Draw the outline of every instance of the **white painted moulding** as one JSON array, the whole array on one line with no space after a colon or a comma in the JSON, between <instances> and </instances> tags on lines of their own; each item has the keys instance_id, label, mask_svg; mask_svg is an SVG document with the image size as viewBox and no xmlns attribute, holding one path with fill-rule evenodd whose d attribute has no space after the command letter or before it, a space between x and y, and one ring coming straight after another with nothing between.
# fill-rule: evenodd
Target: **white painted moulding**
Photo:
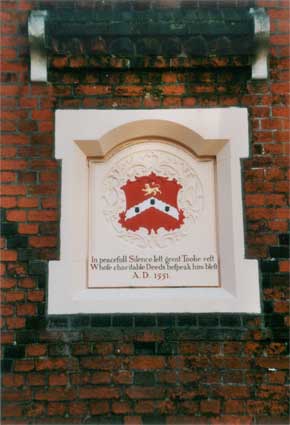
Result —
<instances>
[{"instance_id":1,"label":"white painted moulding","mask_svg":"<svg viewBox=\"0 0 290 425\"><path fill-rule=\"evenodd\" d=\"M213 109L141 110L56 110L55 156L62 161L60 244L60 260L49 262L48 314L100 313L176 313L233 312L256 313L260 312L258 264L256 260L248 260L244 258L244 240L242 195L240 159L248 157L249 151L248 116L247 108L219 108ZM217 172L217 218L219 254L221 259L221 288L159 288L132 289L128 288L110 289L87 289L88 206L89 202L88 156L103 156L110 153L121 144L138 137L146 138L150 136L169 139L189 147L198 154L210 154L216 156Z\"/></svg>"}]
</instances>

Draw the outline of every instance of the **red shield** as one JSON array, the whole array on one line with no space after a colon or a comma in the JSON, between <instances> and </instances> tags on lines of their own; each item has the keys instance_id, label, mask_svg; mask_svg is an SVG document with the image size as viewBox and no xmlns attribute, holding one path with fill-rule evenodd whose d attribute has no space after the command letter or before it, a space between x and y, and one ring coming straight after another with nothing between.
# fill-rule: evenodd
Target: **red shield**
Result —
<instances>
[{"instance_id":1,"label":"red shield","mask_svg":"<svg viewBox=\"0 0 290 425\"><path fill-rule=\"evenodd\" d=\"M174 179L170 180L166 177L156 175L154 172L149 175L140 177L136 177L133 181L128 180L126 184L120 188L125 192L126 200L126 210L119 214L119 223L128 230L136 231L141 228L146 228L150 234L153 230L156 234L159 228L163 228L168 231L174 230L181 227L184 222L184 215L183 210L178 208L177 198L179 190L183 187Z\"/></svg>"}]
</instances>

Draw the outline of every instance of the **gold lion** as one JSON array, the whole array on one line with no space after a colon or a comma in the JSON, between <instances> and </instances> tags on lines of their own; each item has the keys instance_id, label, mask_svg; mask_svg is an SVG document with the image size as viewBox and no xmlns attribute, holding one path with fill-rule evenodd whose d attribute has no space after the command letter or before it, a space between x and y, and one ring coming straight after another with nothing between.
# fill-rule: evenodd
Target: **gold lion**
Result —
<instances>
[{"instance_id":1,"label":"gold lion","mask_svg":"<svg viewBox=\"0 0 290 425\"><path fill-rule=\"evenodd\" d=\"M142 190L144 193L145 191L144 196L152 195L156 196L157 193L159 193L161 194L160 186L158 185L150 187L150 184L146 183L144 188ZM156 183L151 183L154 184Z\"/></svg>"}]
</instances>

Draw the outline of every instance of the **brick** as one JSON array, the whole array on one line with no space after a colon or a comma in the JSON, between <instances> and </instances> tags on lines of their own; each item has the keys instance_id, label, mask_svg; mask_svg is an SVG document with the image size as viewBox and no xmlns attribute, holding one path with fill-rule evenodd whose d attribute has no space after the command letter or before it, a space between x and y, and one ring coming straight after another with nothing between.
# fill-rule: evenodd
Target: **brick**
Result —
<instances>
[{"instance_id":1,"label":"brick","mask_svg":"<svg viewBox=\"0 0 290 425\"><path fill-rule=\"evenodd\" d=\"M1 157L4 158L12 158L16 156L17 149L16 147L6 146L1 146ZM4 169L3 166L4 159L2 159L1 166L2 170ZM12 170L14 169L12 168L11 168ZM3 130L4 132L4 129Z\"/></svg>"},{"instance_id":2,"label":"brick","mask_svg":"<svg viewBox=\"0 0 290 425\"><path fill-rule=\"evenodd\" d=\"M221 387L213 388L213 394L228 399L245 399L249 398L250 394L250 391L248 387L244 386L229 386L225 385Z\"/></svg>"},{"instance_id":3,"label":"brick","mask_svg":"<svg viewBox=\"0 0 290 425\"><path fill-rule=\"evenodd\" d=\"M2 383L4 387L20 387L24 385L24 377L23 375L15 374L4 374L2 378Z\"/></svg>"},{"instance_id":4,"label":"brick","mask_svg":"<svg viewBox=\"0 0 290 425\"><path fill-rule=\"evenodd\" d=\"M49 358L51 359L38 360L36 363L36 369L37 371L48 370L72 370L76 369L77 363L78 362L74 359L64 358Z\"/></svg>"},{"instance_id":5,"label":"brick","mask_svg":"<svg viewBox=\"0 0 290 425\"><path fill-rule=\"evenodd\" d=\"M14 403L12 404L7 404L2 407L2 412L3 418L16 417L21 417L23 414L23 406Z\"/></svg>"},{"instance_id":6,"label":"brick","mask_svg":"<svg viewBox=\"0 0 290 425\"><path fill-rule=\"evenodd\" d=\"M287 397L287 390L284 386L270 385L261 385L258 391L257 392L257 396L258 398L276 400L280 400Z\"/></svg>"},{"instance_id":7,"label":"brick","mask_svg":"<svg viewBox=\"0 0 290 425\"><path fill-rule=\"evenodd\" d=\"M5 209L11 208L15 208L17 206L17 202L15 197L6 197L2 196L0 199L0 203L2 208L7 208Z\"/></svg>"},{"instance_id":8,"label":"brick","mask_svg":"<svg viewBox=\"0 0 290 425\"><path fill-rule=\"evenodd\" d=\"M124 414L129 413L133 410L132 409L129 403L125 401L114 401L112 404L112 410L113 414Z\"/></svg>"},{"instance_id":9,"label":"brick","mask_svg":"<svg viewBox=\"0 0 290 425\"><path fill-rule=\"evenodd\" d=\"M16 360L15 363L14 370L17 372L26 372L34 370L34 361L32 360Z\"/></svg>"},{"instance_id":10,"label":"brick","mask_svg":"<svg viewBox=\"0 0 290 425\"><path fill-rule=\"evenodd\" d=\"M112 358L105 359L103 358L98 358L94 357L96 358L84 358L80 359L81 367L88 369L106 370L110 370L119 369L121 364L121 363L120 359Z\"/></svg>"},{"instance_id":11,"label":"brick","mask_svg":"<svg viewBox=\"0 0 290 425\"><path fill-rule=\"evenodd\" d=\"M27 184L28 183L36 183L37 176L36 172L27 172L23 171L19 173L18 174L18 181L21 183Z\"/></svg>"},{"instance_id":12,"label":"brick","mask_svg":"<svg viewBox=\"0 0 290 425\"><path fill-rule=\"evenodd\" d=\"M163 99L163 106L166 107L170 108L171 107L180 107L181 105L181 99L178 97L176 97L168 96Z\"/></svg>"},{"instance_id":13,"label":"brick","mask_svg":"<svg viewBox=\"0 0 290 425\"><path fill-rule=\"evenodd\" d=\"M96 344L93 350L96 354L101 355L108 355L113 353L113 344L111 343L99 343L97 344Z\"/></svg>"},{"instance_id":14,"label":"brick","mask_svg":"<svg viewBox=\"0 0 290 425\"><path fill-rule=\"evenodd\" d=\"M130 85L126 85L122 86L116 86L115 89L115 94L118 96L138 96L143 94L144 89L142 86Z\"/></svg>"},{"instance_id":15,"label":"brick","mask_svg":"<svg viewBox=\"0 0 290 425\"><path fill-rule=\"evenodd\" d=\"M26 221L26 211L24 210L8 210L6 214L7 221L13 221L17 222Z\"/></svg>"},{"instance_id":16,"label":"brick","mask_svg":"<svg viewBox=\"0 0 290 425\"><path fill-rule=\"evenodd\" d=\"M286 372L282 372L278 371L279 372L272 371L268 376L268 383L271 384L280 384L284 385L286 380Z\"/></svg>"},{"instance_id":17,"label":"brick","mask_svg":"<svg viewBox=\"0 0 290 425\"><path fill-rule=\"evenodd\" d=\"M76 394L74 389L61 388L55 387L55 388L42 391L41 390L36 392L35 394L35 398L36 400L57 401L68 401L75 400L76 398Z\"/></svg>"},{"instance_id":18,"label":"brick","mask_svg":"<svg viewBox=\"0 0 290 425\"><path fill-rule=\"evenodd\" d=\"M1 172L1 182L4 183L11 183L16 181L16 173L14 172Z\"/></svg>"},{"instance_id":19,"label":"brick","mask_svg":"<svg viewBox=\"0 0 290 425\"><path fill-rule=\"evenodd\" d=\"M35 357L44 356L47 352L47 346L43 344L31 344L26 346L26 353L27 357Z\"/></svg>"},{"instance_id":20,"label":"brick","mask_svg":"<svg viewBox=\"0 0 290 425\"><path fill-rule=\"evenodd\" d=\"M36 281L34 279L28 278L23 278L18 281L18 287L21 288L29 288L27 289L35 288L36 286ZM28 298L30 295L30 293L28 293Z\"/></svg>"},{"instance_id":21,"label":"brick","mask_svg":"<svg viewBox=\"0 0 290 425\"><path fill-rule=\"evenodd\" d=\"M99 95L106 95L111 93L111 88L110 86L94 85L89 85L85 86L81 85L77 87L77 94L80 95L96 96Z\"/></svg>"},{"instance_id":22,"label":"brick","mask_svg":"<svg viewBox=\"0 0 290 425\"><path fill-rule=\"evenodd\" d=\"M73 416L83 416L86 414L87 410L87 406L86 402L82 402L78 401L76 402L74 402L69 405L69 414Z\"/></svg>"},{"instance_id":23,"label":"brick","mask_svg":"<svg viewBox=\"0 0 290 425\"><path fill-rule=\"evenodd\" d=\"M111 382L112 378L110 372L90 372L90 379L85 383L98 384L106 384Z\"/></svg>"},{"instance_id":24,"label":"brick","mask_svg":"<svg viewBox=\"0 0 290 425\"><path fill-rule=\"evenodd\" d=\"M167 96L168 94L169 96L172 95L180 96L183 95L185 92L185 87L181 85L168 85L160 88L162 93Z\"/></svg>"},{"instance_id":25,"label":"brick","mask_svg":"<svg viewBox=\"0 0 290 425\"><path fill-rule=\"evenodd\" d=\"M115 383L120 384L131 384L133 379L132 373L128 371L120 371L122 370L118 371L120 372L114 373L113 380Z\"/></svg>"},{"instance_id":26,"label":"brick","mask_svg":"<svg viewBox=\"0 0 290 425\"><path fill-rule=\"evenodd\" d=\"M39 202L37 198L30 198L18 197L17 204L18 207L21 208L33 208L38 207L38 204Z\"/></svg>"},{"instance_id":27,"label":"brick","mask_svg":"<svg viewBox=\"0 0 290 425\"><path fill-rule=\"evenodd\" d=\"M289 262L288 260L283 260L279 261L279 271L281 272L285 272L285 273L290 271L290 267Z\"/></svg>"},{"instance_id":28,"label":"brick","mask_svg":"<svg viewBox=\"0 0 290 425\"><path fill-rule=\"evenodd\" d=\"M219 414L220 412L221 407L220 402L219 400L202 400L201 402L200 409L202 413L204 413Z\"/></svg>"},{"instance_id":29,"label":"brick","mask_svg":"<svg viewBox=\"0 0 290 425\"><path fill-rule=\"evenodd\" d=\"M42 302L44 299L44 291L42 290L38 290L40 291L30 291L27 295L27 300L33 302Z\"/></svg>"},{"instance_id":30,"label":"brick","mask_svg":"<svg viewBox=\"0 0 290 425\"><path fill-rule=\"evenodd\" d=\"M11 250L4 250L3 252L2 250L1 259L3 261L16 261L17 259L17 251Z\"/></svg>"},{"instance_id":31,"label":"brick","mask_svg":"<svg viewBox=\"0 0 290 425\"><path fill-rule=\"evenodd\" d=\"M1 280L1 288L3 288L10 289L15 287L16 285L16 280L12 278L4 278L4 276Z\"/></svg>"},{"instance_id":32,"label":"brick","mask_svg":"<svg viewBox=\"0 0 290 425\"><path fill-rule=\"evenodd\" d=\"M3 317L6 316L12 316L14 313L14 307L10 305L1 305L1 313Z\"/></svg>"},{"instance_id":33,"label":"brick","mask_svg":"<svg viewBox=\"0 0 290 425\"><path fill-rule=\"evenodd\" d=\"M130 362L130 368L135 369L147 370L148 369L160 369L164 367L165 367L165 361L164 357L152 356L138 356L140 357L133 358Z\"/></svg>"},{"instance_id":34,"label":"brick","mask_svg":"<svg viewBox=\"0 0 290 425\"><path fill-rule=\"evenodd\" d=\"M110 409L109 404L107 401L94 401L90 406L90 408L91 414L96 415L102 415L108 413L109 413Z\"/></svg>"},{"instance_id":35,"label":"brick","mask_svg":"<svg viewBox=\"0 0 290 425\"><path fill-rule=\"evenodd\" d=\"M29 144L30 140L29 136L23 134L21 135L14 135L6 134L1 136L1 143L7 145L25 145ZM2 117L3 119L3 114Z\"/></svg>"},{"instance_id":36,"label":"brick","mask_svg":"<svg viewBox=\"0 0 290 425\"><path fill-rule=\"evenodd\" d=\"M52 110L46 109L48 110L43 109L41 110L33 110L32 113L32 119L35 120L40 121L38 120L43 120L47 121L52 120L53 116L53 114Z\"/></svg>"},{"instance_id":37,"label":"brick","mask_svg":"<svg viewBox=\"0 0 290 425\"><path fill-rule=\"evenodd\" d=\"M29 375L27 377L27 381L29 385L34 386L44 386L46 383L46 376L41 374L35 373L29 373Z\"/></svg>"},{"instance_id":38,"label":"brick","mask_svg":"<svg viewBox=\"0 0 290 425\"><path fill-rule=\"evenodd\" d=\"M49 403L48 404L47 411L49 416L62 416L64 415L66 410L66 405L63 403L51 402Z\"/></svg>"},{"instance_id":39,"label":"brick","mask_svg":"<svg viewBox=\"0 0 290 425\"><path fill-rule=\"evenodd\" d=\"M16 308L17 310L17 315L20 316L36 316L37 312L37 308L35 304L18 304Z\"/></svg>"},{"instance_id":40,"label":"brick","mask_svg":"<svg viewBox=\"0 0 290 425\"><path fill-rule=\"evenodd\" d=\"M29 245L34 248L40 248L51 247L55 247L57 243L57 238L53 236L43 236L41 237L35 236L29 238Z\"/></svg>"},{"instance_id":41,"label":"brick","mask_svg":"<svg viewBox=\"0 0 290 425\"><path fill-rule=\"evenodd\" d=\"M143 421L142 423L142 418L138 416L124 416L124 425L142 425Z\"/></svg>"},{"instance_id":42,"label":"brick","mask_svg":"<svg viewBox=\"0 0 290 425\"><path fill-rule=\"evenodd\" d=\"M6 295L6 302L14 302L23 301L25 296L25 295L23 291L14 291L12 292L7 292Z\"/></svg>"},{"instance_id":43,"label":"brick","mask_svg":"<svg viewBox=\"0 0 290 425\"><path fill-rule=\"evenodd\" d=\"M225 402L225 413L228 414L237 414L241 413L242 414L245 412L245 408L244 403L240 400L229 400Z\"/></svg>"},{"instance_id":44,"label":"brick","mask_svg":"<svg viewBox=\"0 0 290 425\"><path fill-rule=\"evenodd\" d=\"M130 388L126 390L126 392L127 396L131 399L163 399L165 394L165 389L160 387L154 386L156 387L137 387L131 386Z\"/></svg>"},{"instance_id":45,"label":"brick","mask_svg":"<svg viewBox=\"0 0 290 425\"><path fill-rule=\"evenodd\" d=\"M18 226L18 232L21 234L28 234L26 235L32 234L36 234L38 233L39 225L37 224L32 224L20 223Z\"/></svg>"},{"instance_id":46,"label":"brick","mask_svg":"<svg viewBox=\"0 0 290 425\"><path fill-rule=\"evenodd\" d=\"M54 386L66 386L68 383L68 376L63 373L61 374L53 374L49 376L49 385Z\"/></svg>"},{"instance_id":47,"label":"brick","mask_svg":"<svg viewBox=\"0 0 290 425\"><path fill-rule=\"evenodd\" d=\"M83 399L115 399L120 397L120 392L118 388L104 387L92 387L88 388L82 387L84 388L80 388L80 398Z\"/></svg>"},{"instance_id":48,"label":"brick","mask_svg":"<svg viewBox=\"0 0 290 425\"><path fill-rule=\"evenodd\" d=\"M29 211L28 214L28 220L33 222L34 221L44 222L49 221L56 221L58 216L57 212L56 211L46 210L38 210L36 211Z\"/></svg>"}]
</instances>

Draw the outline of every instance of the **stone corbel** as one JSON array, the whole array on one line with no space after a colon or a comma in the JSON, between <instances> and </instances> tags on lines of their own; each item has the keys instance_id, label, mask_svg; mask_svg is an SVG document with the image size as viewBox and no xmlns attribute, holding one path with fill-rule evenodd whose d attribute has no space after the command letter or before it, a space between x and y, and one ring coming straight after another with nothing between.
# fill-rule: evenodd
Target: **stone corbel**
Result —
<instances>
[{"instance_id":1,"label":"stone corbel","mask_svg":"<svg viewBox=\"0 0 290 425\"><path fill-rule=\"evenodd\" d=\"M45 20L47 15L47 11L32 11L29 17L28 24L28 31L30 46L30 75L31 81L43 82L47 82L47 56L45 46Z\"/></svg>"},{"instance_id":2,"label":"stone corbel","mask_svg":"<svg viewBox=\"0 0 290 425\"><path fill-rule=\"evenodd\" d=\"M254 30L256 46L256 51L254 59L252 65L252 79L268 79L268 48L270 29L270 21L268 16L266 13L264 8L260 8L256 9L251 8L250 11L254 19Z\"/></svg>"}]
</instances>

